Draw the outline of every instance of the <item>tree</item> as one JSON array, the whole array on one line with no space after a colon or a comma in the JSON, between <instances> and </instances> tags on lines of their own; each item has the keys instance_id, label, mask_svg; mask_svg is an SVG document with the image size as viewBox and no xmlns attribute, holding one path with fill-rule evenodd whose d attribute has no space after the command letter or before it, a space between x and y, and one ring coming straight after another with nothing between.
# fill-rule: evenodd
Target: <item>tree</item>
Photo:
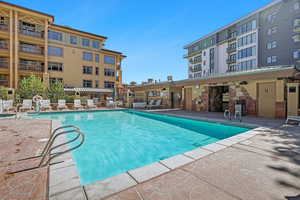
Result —
<instances>
[{"instance_id":1,"label":"tree","mask_svg":"<svg viewBox=\"0 0 300 200\"><path fill-rule=\"evenodd\" d=\"M48 99L49 97L52 103L57 103L59 98L60 99L61 99L65 97L64 88L63 83L59 81L54 81L56 82L51 83L49 89L48 87L47 93Z\"/></svg>"},{"instance_id":2,"label":"tree","mask_svg":"<svg viewBox=\"0 0 300 200\"><path fill-rule=\"evenodd\" d=\"M31 99L36 95L45 96L45 88L41 79L41 78L34 75L30 75L30 76L25 78L21 80L19 87L16 91L17 96L21 99Z\"/></svg>"},{"instance_id":3,"label":"tree","mask_svg":"<svg viewBox=\"0 0 300 200\"><path fill-rule=\"evenodd\" d=\"M9 99L8 98L8 89L6 87L0 86L0 99L5 100Z\"/></svg>"}]
</instances>

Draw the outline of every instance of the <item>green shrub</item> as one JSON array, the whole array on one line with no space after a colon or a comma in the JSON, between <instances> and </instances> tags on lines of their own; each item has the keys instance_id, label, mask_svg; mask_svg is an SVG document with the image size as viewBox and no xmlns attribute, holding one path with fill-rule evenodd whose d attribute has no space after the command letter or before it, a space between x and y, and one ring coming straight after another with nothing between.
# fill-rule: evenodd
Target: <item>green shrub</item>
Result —
<instances>
[{"instance_id":1,"label":"green shrub","mask_svg":"<svg viewBox=\"0 0 300 200\"><path fill-rule=\"evenodd\" d=\"M30 76L21 80L19 87L16 91L16 95L20 100L23 99L31 99L34 97L32 96L39 95L45 97L46 90L41 78L34 75L30 75Z\"/></svg>"},{"instance_id":2,"label":"green shrub","mask_svg":"<svg viewBox=\"0 0 300 200\"><path fill-rule=\"evenodd\" d=\"M4 100L8 100L8 89L6 87L0 86L0 99Z\"/></svg>"},{"instance_id":3,"label":"green shrub","mask_svg":"<svg viewBox=\"0 0 300 200\"><path fill-rule=\"evenodd\" d=\"M50 86L47 90L47 95L49 99L50 99L52 103L57 103L58 101L58 99L64 99L65 95L64 91L64 87L62 83L60 81L56 81L56 82L50 84Z\"/></svg>"},{"instance_id":4,"label":"green shrub","mask_svg":"<svg viewBox=\"0 0 300 200\"><path fill-rule=\"evenodd\" d=\"M64 98L66 101L66 103L74 103L75 96L66 95Z\"/></svg>"}]
</instances>

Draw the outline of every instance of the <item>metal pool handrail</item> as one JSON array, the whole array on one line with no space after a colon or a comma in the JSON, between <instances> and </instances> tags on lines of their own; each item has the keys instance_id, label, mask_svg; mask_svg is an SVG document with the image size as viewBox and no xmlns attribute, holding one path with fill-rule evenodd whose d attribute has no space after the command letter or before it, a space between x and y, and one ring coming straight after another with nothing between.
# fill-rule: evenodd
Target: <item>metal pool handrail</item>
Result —
<instances>
[{"instance_id":1,"label":"metal pool handrail","mask_svg":"<svg viewBox=\"0 0 300 200\"><path fill-rule=\"evenodd\" d=\"M71 125L67 126L63 126L58 128L54 130L51 136L43 150L43 151L40 155L26 158L19 160L19 161L42 157L38 165L34 167L29 168L16 171L7 173L11 174L26 171L43 167L47 166L51 161L53 159L66 153L74 150L78 148L84 143L85 139L84 133L80 131L78 127ZM61 144L59 144L53 147L52 146L57 137L58 137L65 134L72 133L74 132L76 133L76 137L68 141ZM77 140L79 137L80 139L80 143L75 146L63 151L52 153L53 150L57 148L68 144L73 142ZM72 128L74 129L64 131L57 133L58 130L64 129L65 128ZM49 159L45 160L47 156L48 158Z\"/></svg>"}]
</instances>

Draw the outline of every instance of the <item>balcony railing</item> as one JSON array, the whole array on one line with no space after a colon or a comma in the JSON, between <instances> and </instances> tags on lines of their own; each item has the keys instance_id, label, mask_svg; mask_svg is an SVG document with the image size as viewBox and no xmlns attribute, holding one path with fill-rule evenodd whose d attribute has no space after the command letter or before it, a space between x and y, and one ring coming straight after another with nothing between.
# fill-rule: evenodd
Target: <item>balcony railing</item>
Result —
<instances>
[{"instance_id":1,"label":"balcony railing","mask_svg":"<svg viewBox=\"0 0 300 200\"><path fill-rule=\"evenodd\" d=\"M0 30L4 31L8 31L9 27L8 24L0 24Z\"/></svg>"},{"instance_id":2,"label":"balcony railing","mask_svg":"<svg viewBox=\"0 0 300 200\"><path fill-rule=\"evenodd\" d=\"M188 69L192 72L195 72L202 71L202 68L201 67L197 67L193 68L195 67L191 67Z\"/></svg>"},{"instance_id":3,"label":"balcony railing","mask_svg":"<svg viewBox=\"0 0 300 200\"><path fill-rule=\"evenodd\" d=\"M232 46L227 48L227 53L235 52L237 48L235 47L237 46Z\"/></svg>"},{"instance_id":4,"label":"balcony railing","mask_svg":"<svg viewBox=\"0 0 300 200\"><path fill-rule=\"evenodd\" d=\"M236 63L236 59L227 59L226 62L227 64L231 64Z\"/></svg>"},{"instance_id":5,"label":"balcony railing","mask_svg":"<svg viewBox=\"0 0 300 200\"><path fill-rule=\"evenodd\" d=\"M44 38L44 33L42 32L32 31L24 29L20 29L20 33L24 35L26 35L39 38Z\"/></svg>"},{"instance_id":6,"label":"balcony railing","mask_svg":"<svg viewBox=\"0 0 300 200\"><path fill-rule=\"evenodd\" d=\"M37 46L23 45L21 43L20 47L20 51L22 52L34 54L41 55L45 54L44 53L44 51L42 47Z\"/></svg>"},{"instance_id":7,"label":"balcony railing","mask_svg":"<svg viewBox=\"0 0 300 200\"><path fill-rule=\"evenodd\" d=\"M7 41L3 40L0 40L0 49L8 49L8 45Z\"/></svg>"},{"instance_id":8,"label":"balcony railing","mask_svg":"<svg viewBox=\"0 0 300 200\"><path fill-rule=\"evenodd\" d=\"M44 72L44 66L40 64L42 63L30 63L20 62L19 65L19 70L25 71L38 72Z\"/></svg>"},{"instance_id":9,"label":"balcony railing","mask_svg":"<svg viewBox=\"0 0 300 200\"><path fill-rule=\"evenodd\" d=\"M229 34L227 39L230 40L235 39L237 36L237 32L233 32Z\"/></svg>"},{"instance_id":10,"label":"balcony railing","mask_svg":"<svg viewBox=\"0 0 300 200\"><path fill-rule=\"evenodd\" d=\"M8 80L2 79L0 79L0 86L3 86L8 87L9 84Z\"/></svg>"},{"instance_id":11,"label":"balcony railing","mask_svg":"<svg viewBox=\"0 0 300 200\"><path fill-rule=\"evenodd\" d=\"M3 69L8 69L8 60L0 60L0 68Z\"/></svg>"}]
</instances>

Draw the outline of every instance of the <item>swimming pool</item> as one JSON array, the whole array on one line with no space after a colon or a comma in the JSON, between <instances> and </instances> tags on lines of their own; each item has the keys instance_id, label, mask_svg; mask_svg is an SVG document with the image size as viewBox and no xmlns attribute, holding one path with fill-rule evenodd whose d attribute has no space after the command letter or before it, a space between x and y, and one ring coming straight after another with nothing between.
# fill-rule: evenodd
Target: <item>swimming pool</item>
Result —
<instances>
[{"instance_id":1,"label":"swimming pool","mask_svg":"<svg viewBox=\"0 0 300 200\"><path fill-rule=\"evenodd\" d=\"M79 127L85 133L86 137L85 143L78 149L73 152L72 155L79 173L81 184L84 185L108 178L133 169L189 151L194 149L235 135L250 130L247 128L238 127L181 118L157 114L128 110L121 110L117 111L103 111L81 112L41 114L31 117L38 118L43 118L58 119L62 120L63 125L74 125Z\"/></svg>"}]
</instances>

